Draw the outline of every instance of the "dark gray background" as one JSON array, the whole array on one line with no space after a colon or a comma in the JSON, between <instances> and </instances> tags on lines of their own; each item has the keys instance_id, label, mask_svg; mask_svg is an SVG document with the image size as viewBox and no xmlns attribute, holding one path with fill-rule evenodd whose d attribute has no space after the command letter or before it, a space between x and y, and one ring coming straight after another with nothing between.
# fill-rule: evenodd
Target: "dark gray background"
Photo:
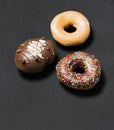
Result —
<instances>
[{"instance_id":1,"label":"dark gray background","mask_svg":"<svg viewBox=\"0 0 114 130\"><path fill-rule=\"evenodd\" d=\"M114 130L114 0L70 0L0 0L0 129L3 130ZM92 90L84 92L75 91L67 88L60 83L56 78L55 67L56 64L59 59L76 50L78 50L92 53L100 60L102 67L102 76L100 81L96 87ZM42 74L34 75L28 75L20 73L17 69L14 63L14 55L17 47L24 41L29 38L39 37L44 36L50 39L54 42L57 52L57 57L55 61L52 66L48 67ZM83 45L76 47L67 48L59 46L53 39L50 32L50 23L53 17L57 14L67 10L76 10L82 12L88 19L91 25L91 34L88 40Z\"/></svg>"}]
</instances>

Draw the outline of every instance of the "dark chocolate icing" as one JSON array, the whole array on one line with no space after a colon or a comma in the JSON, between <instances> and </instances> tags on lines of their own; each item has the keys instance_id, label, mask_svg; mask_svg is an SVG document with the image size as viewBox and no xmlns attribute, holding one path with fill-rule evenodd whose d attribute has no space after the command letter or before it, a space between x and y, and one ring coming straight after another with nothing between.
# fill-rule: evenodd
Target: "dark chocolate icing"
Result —
<instances>
[{"instance_id":1,"label":"dark chocolate icing","mask_svg":"<svg viewBox=\"0 0 114 130\"><path fill-rule=\"evenodd\" d=\"M22 71L30 73L34 73L42 71L42 70L47 67L46 66L52 63L55 57L55 48L53 44L50 40L46 39L43 37L39 38L35 38L27 40L19 46L15 54L15 62L19 70L20 69Z\"/></svg>"}]
</instances>

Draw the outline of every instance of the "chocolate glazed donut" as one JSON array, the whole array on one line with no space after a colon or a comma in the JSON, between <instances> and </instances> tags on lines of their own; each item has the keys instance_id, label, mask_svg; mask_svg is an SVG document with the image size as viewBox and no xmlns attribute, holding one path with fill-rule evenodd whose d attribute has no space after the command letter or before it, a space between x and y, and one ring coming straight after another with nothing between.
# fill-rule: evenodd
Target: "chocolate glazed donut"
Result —
<instances>
[{"instance_id":1,"label":"chocolate glazed donut","mask_svg":"<svg viewBox=\"0 0 114 130\"><path fill-rule=\"evenodd\" d=\"M16 65L18 68L20 70L24 72L31 73L35 73L40 72L46 68L47 66L47 65L51 64L54 60L55 56L55 48L53 44L49 39L46 39L43 37L39 38L35 38L27 40L20 45L17 50L15 54L15 61Z\"/></svg>"},{"instance_id":2,"label":"chocolate glazed donut","mask_svg":"<svg viewBox=\"0 0 114 130\"><path fill-rule=\"evenodd\" d=\"M56 67L56 71L58 79L65 85L75 89L84 90L90 89L94 87L98 82L100 78L101 73L101 69L100 64L98 60L99 59L96 59L94 55L87 53L82 52L78 51L80 52L75 52L71 54L68 55L59 61Z\"/></svg>"}]
</instances>

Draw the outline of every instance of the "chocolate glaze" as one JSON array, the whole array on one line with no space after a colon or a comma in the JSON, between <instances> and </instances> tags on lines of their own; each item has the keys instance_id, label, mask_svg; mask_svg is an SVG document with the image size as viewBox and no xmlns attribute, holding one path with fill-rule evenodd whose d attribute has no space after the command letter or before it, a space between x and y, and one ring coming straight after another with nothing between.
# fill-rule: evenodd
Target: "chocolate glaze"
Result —
<instances>
[{"instance_id":1,"label":"chocolate glaze","mask_svg":"<svg viewBox=\"0 0 114 130\"><path fill-rule=\"evenodd\" d=\"M19 70L30 73L34 73L39 72L46 68L46 66L52 63L55 57L55 48L52 42L44 37L40 37L42 38L35 38L27 40L20 45L17 49L15 55L15 62Z\"/></svg>"}]
</instances>

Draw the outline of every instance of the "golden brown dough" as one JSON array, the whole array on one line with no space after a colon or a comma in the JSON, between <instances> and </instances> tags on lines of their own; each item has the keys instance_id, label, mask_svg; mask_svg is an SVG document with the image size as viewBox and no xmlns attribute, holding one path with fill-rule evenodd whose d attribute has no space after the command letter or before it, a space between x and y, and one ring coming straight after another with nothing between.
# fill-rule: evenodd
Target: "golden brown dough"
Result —
<instances>
[{"instance_id":1,"label":"golden brown dough","mask_svg":"<svg viewBox=\"0 0 114 130\"><path fill-rule=\"evenodd\" d=\"M81 44L87 39L90 33L90 28L89 23L87 19L83 14L76 11L66 11L64 12L59 14L55 16L51 22L50 26L52 35L55 40L61 44L65 46L73 46Z\"/></svg>"}]
</instances>

